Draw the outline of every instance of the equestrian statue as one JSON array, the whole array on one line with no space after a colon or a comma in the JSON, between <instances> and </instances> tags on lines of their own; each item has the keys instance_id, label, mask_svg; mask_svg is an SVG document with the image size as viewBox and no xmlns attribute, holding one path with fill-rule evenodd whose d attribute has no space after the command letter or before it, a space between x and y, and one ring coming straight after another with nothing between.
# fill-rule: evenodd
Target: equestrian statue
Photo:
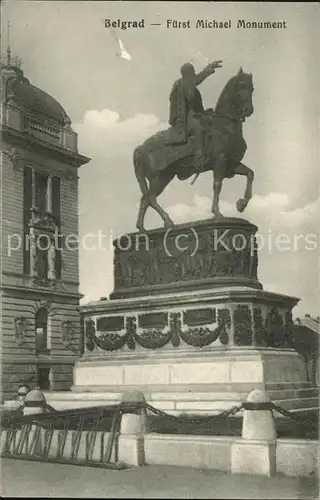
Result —
<instances>
[{"instance_id":1,"label":"equestrian statue","mask_svg":"<svg viewBox=\"0 0 320 500\"><path fill-rule=\"evenodd\" d=\"M196 74L193 64L187 63L181 67L181 78L174 82L170 95L170 103L169 128L159 132L150 137L142 144L135 148L133 155L135 174L142 193L137 222L138 231L145 231L144 226L145 215L149 206L159 213L167 229L175 224L158 203L157 198L176 175L179 180L185 180L195 174L194 182L200 173L207 171L213 171L213 199L211 211L217 217L222 217L219 208L219 198L224 178L231 178L235 175L246 175L247 181L244 196L237 201L237 210L242 213L252 196L253 171L241 162L248 146L243 137L242 127L244 120L253 114L253 105L252 101L253 89L252 75L246 73L240 68L239 72L228 81L219 98L215 108L204 109L201 95L197 86L222 66L222 61L215 61L207 66L204 70Z\"/></svg>"}]
</instances>

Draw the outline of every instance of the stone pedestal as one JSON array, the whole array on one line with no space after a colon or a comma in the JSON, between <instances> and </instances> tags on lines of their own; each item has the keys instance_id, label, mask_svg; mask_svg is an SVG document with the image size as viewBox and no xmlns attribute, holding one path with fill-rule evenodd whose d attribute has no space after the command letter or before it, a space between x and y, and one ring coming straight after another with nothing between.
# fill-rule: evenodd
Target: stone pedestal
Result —
<instances>
[{"instance_id":1,"label":"stone pedestal","mask_svg":"<svg viewBox=\"0 0 320 500\"><path fill-rule=\"evenodd\" d=\"M119 461L121 461L131 465L138 466L145 465L144 436L146 432L146 411L144 409L136 414L127 413L122 415L121 420L120 434L118 442L118 451ZM126 392L122 395L121 400L123 402L133 402L138 403L145 402L145 398L142 392L136 391L131 392Z\"/></svg>"},{"instance_id":2,"label":"stone pedestal","mask_svg":"<svg viewBox=\"0 0 320 500\"><path fill-rule=\"evenodd\" d=\"M179 225L174 228L166 230L160 228L144 233L132 233L121 237L114 241L114 291L109 298L114 299L172 293L210 289L223 286L248 286L258 289L263 289L257 277L258 260L255 235L258 228L245 220L236 218L224 218L216 220L212 219Z\"/></svg>"},{"instance_id":3,"label":"stone pedestal","mask_svg":"<svg viewBox=\"0 0 320 500\"><path fill-rule=\"evenodd\" d=\"M115 241L115 287L111 299L92 303L81 307L85 332L85 351L83 357L76 363L72 390L76 393L91 394L98 391L108 396L109 400L118 400L122 390L141 390L151 404L176 413L187 412L191 413L219 411L243 401L249 392L255 388L266 389L273 401L299 401L299 392L309 390L302 358L290 348L291 312L298 299L293 297L264 291L257 277L258 258L255 240L256 227L244 220L231 218L178 226L173 230L158 229L146 234L132 234Z\"/></svg>"},{"instance_id":4,"label":"stone pedestal","mask_svg":"<svg viewBox=\"0 0 320 500\"><path fill-rule=\"evenodd\" d=\"M270 477L276 475L276 454L277 438L274 417L271 408L267 406L270 402L268 395L265 391L257 389L250 393L246 400L242 429L242 439L234 441L231 446L231 467L232 473L241 474L254 474L263 475Z\"/></svg>"}]
</instances>

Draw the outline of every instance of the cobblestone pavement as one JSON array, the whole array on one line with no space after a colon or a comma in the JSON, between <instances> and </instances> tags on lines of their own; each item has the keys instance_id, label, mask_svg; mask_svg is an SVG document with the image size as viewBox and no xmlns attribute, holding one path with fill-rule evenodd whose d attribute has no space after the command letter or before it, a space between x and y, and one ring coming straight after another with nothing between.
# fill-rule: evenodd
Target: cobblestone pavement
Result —
<instances>
[{"instance_id":1,"label":"cobblestone pavement","mask_svg":"<svg viewBox=\"0 0 320 500\"><path fill-rule=\"evenodd\" d=\"M39 497L108 498L176 498L195 499L200 498L241 499L319 499L318 487L313 478L291 478L283 476L270 479L264 477L250 476L238 476L210 470L200 470L166 466L149 466L121 471L66 465L31 462L8 459L3 459L1 463L1 497Z\"/></svg>"}]
</instances>

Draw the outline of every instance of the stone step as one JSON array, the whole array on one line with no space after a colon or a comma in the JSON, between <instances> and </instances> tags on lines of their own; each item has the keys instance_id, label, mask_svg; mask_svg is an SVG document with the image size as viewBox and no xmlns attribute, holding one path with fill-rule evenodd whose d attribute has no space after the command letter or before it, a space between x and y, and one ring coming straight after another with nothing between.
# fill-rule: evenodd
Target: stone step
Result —
<instances>
[{"instance_id":1,"label":"stone step","mask_svg":"<svg viewBox=\"0 0 320 500\"><path fill-rule=\"evenodd\" d=\"M299 409L319 408L320 406L319 397L312 397L308 398L299 398L283 400L279 400L273 401L276 405L280 406L288 410L297 409L301 410Z\"/></svg>"}]
</instances>

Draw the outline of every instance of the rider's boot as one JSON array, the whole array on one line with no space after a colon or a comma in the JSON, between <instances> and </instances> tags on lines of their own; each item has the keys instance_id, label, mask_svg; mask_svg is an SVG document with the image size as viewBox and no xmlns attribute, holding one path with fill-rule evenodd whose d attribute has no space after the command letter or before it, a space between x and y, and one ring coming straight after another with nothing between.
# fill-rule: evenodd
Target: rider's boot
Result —
<instances>
[{"instance_id":1,"label":"rider's boot","mask_svg":"<svg viewBox=\"0 0 320 500\"><path fill-rule=\"evenodd\" d=\"M195 155L194 160L194 167L197 172L201 172L203 169L203 161L202 157L199 157Z\"/></svg>"},{"instance_id":2,"label":"rider's boot","mask_svg":"<svg viewBox=\"0 0 320 500\"><path fill-rule=\"evenodd\" d=\"M195 145L194 162L194 166L197 172L201 172L203 170L204 164L204 160L203 156L204 150L204 140L202 127L199 124L195 132Z\"/></svg>"}]
</instances>

